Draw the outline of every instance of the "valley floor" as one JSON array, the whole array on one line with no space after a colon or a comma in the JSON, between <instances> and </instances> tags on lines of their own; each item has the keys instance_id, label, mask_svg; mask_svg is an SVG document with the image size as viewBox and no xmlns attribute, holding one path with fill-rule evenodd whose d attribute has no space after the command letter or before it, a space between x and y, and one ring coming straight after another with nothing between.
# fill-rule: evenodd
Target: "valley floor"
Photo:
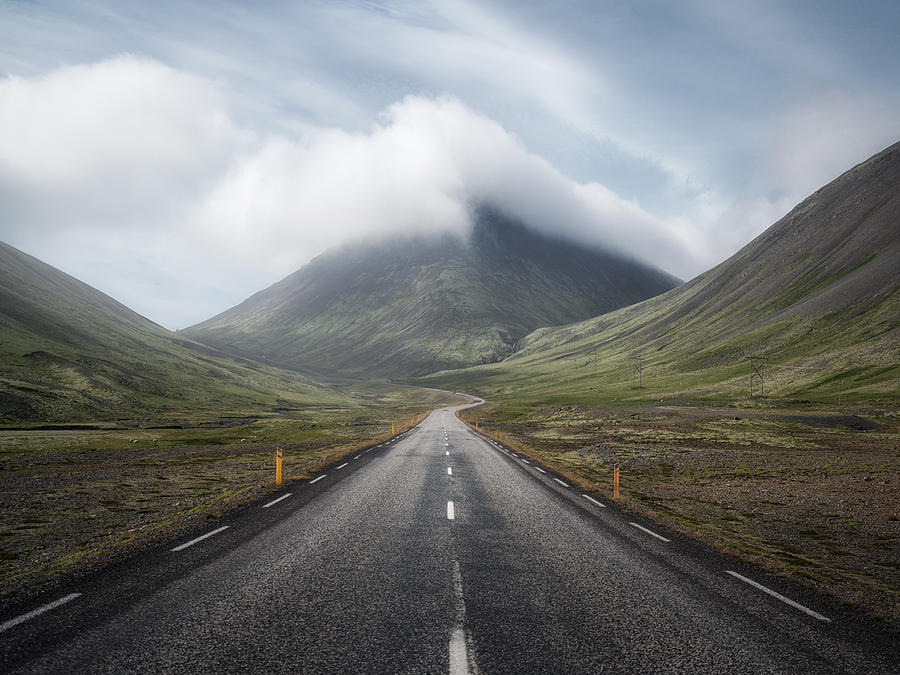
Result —
<instances>
[{"instance_id":1,"label":"valley floor","mask_svg":"<svg viewBox=\"0 0 900 675\"><path fill-rule=\"evenodd\" d=\"M470 421L479 420L481 428L587 488L612 497L614 465L620 465L620 501L625 507L650 516L689 535L803 582L900 626L900 409L841 409L819 406L780 408L763 403L745 407L659 404L625 408L580 406L547 408L526 412L493 404L466 413Z\"/></svg>"}]
</instances>

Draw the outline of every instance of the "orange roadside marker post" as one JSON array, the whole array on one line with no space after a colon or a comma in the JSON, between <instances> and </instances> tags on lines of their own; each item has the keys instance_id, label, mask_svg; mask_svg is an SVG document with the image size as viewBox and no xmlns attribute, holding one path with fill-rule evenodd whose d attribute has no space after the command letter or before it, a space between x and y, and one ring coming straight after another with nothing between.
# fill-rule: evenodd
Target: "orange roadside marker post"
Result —
<instances>
[{"instance_id":1,"label":"orange roadside marker post","mask_svg":"<svg viewBox=\"0 0 900 675\"><path fill-rule=\"evenodd\" d=\"M614 467L614 498L619 500L619 466L617 463Z\"/></svg>"},{"instance_id":2,"label":"orange roadside marker post","mask_svg":"<svg viewBox=\"0 0 900 675\"><path fill-rule=\"evenodd\" d=\"M275 454L276 464L276 480L275 478L276 485L282 485L283 454L283 450L277 449Z\"/></svg>"}]
</instances>

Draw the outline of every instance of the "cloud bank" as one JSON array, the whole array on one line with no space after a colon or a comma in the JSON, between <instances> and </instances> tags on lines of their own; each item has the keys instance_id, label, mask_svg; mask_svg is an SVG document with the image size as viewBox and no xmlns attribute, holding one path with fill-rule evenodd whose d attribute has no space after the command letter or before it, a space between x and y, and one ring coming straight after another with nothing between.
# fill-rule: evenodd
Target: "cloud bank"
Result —
<instances>
[{"instance_id":1,"label":"cloud bank","mask_svg":"<svg viewBox=\"0 0 900 675\"><path fill-rule=\"evenodd\" d=\"M353 238L379 233L468 232L472 207L485 202L500 208L536 229L627 254L683 276L696 272L709 253L691 244L702 239L684 223L662 221L598 183L574 181L532 152L498 123L451 97L408 97L388 107L368 129L353 133L329 127L306 127L295 135L266 133L236 119L223 84L168 67L157 61L125 55L88 65L61 67L39 78L10 77L0 82L0 192L5 208L4 229L16 235L10 242L28 250L40 240L51 253L42 257L102 289L155 286L157 301L146 303L151 294L134 291L144 304L114 292L120 300L174 328L208 317L295 269L323 250ZM126 275L116 287L110 276Z\"/></svg>"}]
</instances>

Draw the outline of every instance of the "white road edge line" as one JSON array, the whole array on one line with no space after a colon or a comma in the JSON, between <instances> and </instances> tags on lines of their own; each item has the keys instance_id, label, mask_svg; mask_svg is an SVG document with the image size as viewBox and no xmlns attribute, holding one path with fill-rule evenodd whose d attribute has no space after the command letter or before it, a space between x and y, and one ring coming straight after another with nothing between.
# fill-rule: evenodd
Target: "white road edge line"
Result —
<instances>
[{"instance_id":1,"label":"white road edge line","mask_svg":"<svg viewBox=\"0 0 900 675\"><path fill-rule=\"evenodd\" d=\"M277 498L262 506L262 508L268 508L281 501L291 496L292 493L287 493Z\"/></svg>"},{"instance_id":2,"label":"white road edge line","mask_svg":"<svg viewBox=\"0 0 900 675\"><path fill-rule=\"evenodd\" d=\"M309 484L313 484L321 480L327 476L327 474L324 474L320 476L310 481L309 480Z\"/></svg>"},{"instance_id":3,"label":"white road edge line","mask_svg":"<svg viewBox=\"0 0 900 675\"><path fill-rule=\"evenodd\" d=\"M601 503L588 495L584 494L582 496L595 505L602 508L606 508L605 504Z\"/></svg>"},{"instance_id":4,"label":"white road edge line","mask_svg":"<svg viewBox=\"0 0 900 675\"><path fill-rule=\"evenodd\" d=\"M454 505L452 501L448 501L447 506L447 517L450 521L455 519L455 512Z\"/></svg>"},{"instance_id":5,"label":"white road edge line","mask_svg":"<svg viewBox=\"0 0 900 675\"><path fill-rule=\"evenodd\" d=\"M569 488L567 487L571 487L568 484L561 480L557 478L554 478L554 480L563 486Z\"/></svg>"},{"instance_id":6,"label":"white road edge line","mask_svg":"<svg viewBox=\"0 0 900 675\"><path fill-rule=\"evenodd\" d=\"M447 473L448 475L452 475L452 467L447 467Z\"/></svg>"},{"instance_id":7,"label":"white road edge line","mask_svg":"<svg viewBox=\"0 0 900 675\"><path fill-rule=\"evenodd\" d=\"M342 469L348 465L348 463L345 463L337 467L337 470Z\"/></svg>"},{"instance_id":8,"label":"white road edge line","mask_svg":"<svg viewBox=\"0 0 900 675\"><path fill-rule=\"evenodd\" d=\"M221 532L229 528L229 526L223 526L215 530L211 531L192 540L176 547L170 550L173 552L177 552L185 549L205 539Z\"/></svg>"},{"instance_id":9,"label":"white road edge line","mask_svg":"<svg viewBox=\"0 0 900 675\"><path fill-rule=\"evenodd\" d=\"M630 522L631 525L640 530L664 542L670 542L670 540L634 522Z\"/></svg>"},{"instance_id":10,"label":"white road edge line","mask_svg":"<svg viewBox=\"0 0 900 675\"><path fill-rule=\"evenodd\" d=\"M745 577L738 573L727 569L726 573L740 580L799 610L818 620L830 623L831 619L820 614L782 595L777 592L762 585L757 582Z\"/></svg>"},{"instance_id":11,"label":"white road edge line","mask_svg":"<svg viewBox=\"0 0 900 675\"><path fill-rule=\"evenodd\" d=\"M0 633L5 631L40 615L46 612L54 609L83 595L80 593L72 593L57 600L37 608L31 611L14 618L6 621L0 625Z\"/></svg>"}]
</instances>

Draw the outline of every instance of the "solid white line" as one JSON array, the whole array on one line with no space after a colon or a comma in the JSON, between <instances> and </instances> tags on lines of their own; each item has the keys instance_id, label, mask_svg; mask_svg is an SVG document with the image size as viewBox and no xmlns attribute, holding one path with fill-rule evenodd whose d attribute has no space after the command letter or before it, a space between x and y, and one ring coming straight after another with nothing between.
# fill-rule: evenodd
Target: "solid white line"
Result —
<instances>
[{"instance_id":1,"label":"solid white line","mask_svg":"<svg viewBox=\"0 0 900 675\"><path fill-rule=\"evenodd\" d=\"M4 622L0 626L0 632L3 632L15 626L25 622L46 612L54 609L64 604L81 596L81 593L72 593L55 601L42 606L36 609Z\"/></svg>"},{"instance_id":2,"label":"solid white line","mask_svg":"<svg viewBox=\"0 0 900 675\"><path fill-rule=\"evenodd\" d=\"M567 487L571 487L568 484L561 480L557 478L554 478L554 480L563 486L569 488Z\"/></svg>"},{"instance_id":3,"label":"solid white line","mask_svg":"<svg viewBox=\"0 0 900 675\"><path fill-rule=\"evenodd\" d=\"M327 476L327 474L324 474L320 476L310 481L309 480L309 484L313 484L321 480Z\"/></svg>"},{"instance_id":4,"label":"solid white line","mask_svg":"<svg viewBox=\"0 0 900 675\"><path fill-rule=\"evenodd\" d=\"M602 503L594 499L588 495L585 494L582 496L595 505L602 508L606 508L606 506Z\"/></svg>"},{"instance_id":5,"label":"solid white line","mask_svg":"<svg viewBox=\"0 0 900 675\"><path fill-rule=\"evenodd\" d=\"M664 542L670 542L670 540L642 526L634 522L630 522L631 525L644 532Z\"/></svg>"},{"instance_id":6,"label":"solid white line","mask_svg":"<svg viewBox=\"0 0 900 675\"><path fill-rule=\"evenodd\" d=\"M726 570L726 573L756 588L785 603L821 621L827 622L831 622L831 619L820 614L758 583L731 570Z\"/></svg>"},{"instance_id":7,"label":"solid white line","mask_svg":"<svg viewBox=\"0 0 900 675\"><path fill-rule=\"evenodd\" d=\"M452 475L452 467L447 467L447 473L448 475Z\"/></svg>"},{"instance_id":8,"label":"solid white line","mask_svg":"<svg viewBox=\"0 0 900 675\"><path fill-rule=\"evenodd\" d=\"M216 534L221 532L229 528L229 526L224 526L200 536L190 541L171 549L172 552L176 552L185 549L190 546Z\"/></svg>"},{"instance_id":9,"label":"solid white line","mask_svg":"<svg viewBox=\"0 0 900 675\"><path fill-rule=\"evenodd\" d=\"M546 471L539 467L535 467L535 469L542 473L546 474Z\"/></svg>"},{"instance_id":10,"label":"solid white line","mask_svg":"<svg viewBox=\"0 0 900 675\"><path fill-rule=\"evenodd\" d=\"M447 506L447 518L451 520L455 520L455 514L454 505L452 501L448 501Z\"/></svg>"},{"instance_id":11,"label":"solid white line","mask_svg":"<svg viewBox=\"0 0 900 675\"><path fill-rule=\"evenodd\" d=\"M341 469L347 466L348 464L349 463L345 463L337 467L337 470Z\"/></svg>"},{"instance_id":12,"label":"solid white line","mask_svg":"<svg viewBox=\"0 0 900 675\"><path fill-rule=\"evenodd\" d=\"M291 496L291 493L287 493L277 498L262 506L262 508L268 508L281 501Z\"/></svg>"}]
</instances>

